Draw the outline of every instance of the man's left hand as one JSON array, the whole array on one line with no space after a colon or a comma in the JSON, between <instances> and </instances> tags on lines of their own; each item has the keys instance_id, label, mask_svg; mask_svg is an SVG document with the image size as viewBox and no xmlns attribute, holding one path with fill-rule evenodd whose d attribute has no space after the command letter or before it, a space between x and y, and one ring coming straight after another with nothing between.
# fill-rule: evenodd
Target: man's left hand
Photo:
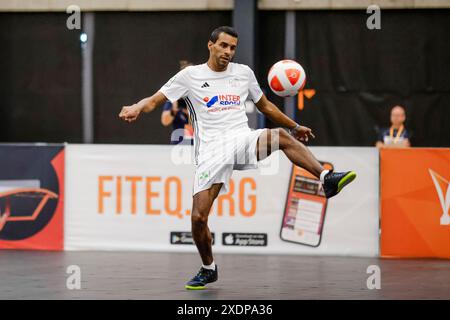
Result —
<instances>
[{"instance_id":1,"label":"man's left hand","mask_svg":"<svg viewBox=\"0 0 450 320\"><path fill-rule=\"evenodd\" d=\"M314 134L313 134L311 129L307 127L303 126L300 126L293 130L292 129L292 134L297 140L301 141L308 142L309 138L315 138Z\"/></svg>"}]
</instances>

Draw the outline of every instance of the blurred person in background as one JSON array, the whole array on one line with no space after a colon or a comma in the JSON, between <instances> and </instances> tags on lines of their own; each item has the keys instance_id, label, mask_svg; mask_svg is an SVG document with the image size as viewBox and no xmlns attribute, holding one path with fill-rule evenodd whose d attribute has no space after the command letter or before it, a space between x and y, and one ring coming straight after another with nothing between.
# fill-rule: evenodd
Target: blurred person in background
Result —
<instances>
[{"instance_id":1,"label":"blurred person in background","mask_svg":"<svg viewBox=\"0 0 450 320\"><path fill-rule=\"evenodd\" d=\"M184 144L193 145L193 129L191 125L189 120L189 116L187 108L186 103L183 99L181 99L173 103L169 101L166 102L163 107L163 111L161 115L161 122L163 126L167 126L172 125L173 130L171 135L170 144ZM187 60L179 60L180 70L182 70L188 66L194 65Z\"/></svg>"},{"instance_id":2,"label":"blurred person in background","mask_svg":"<svg viewBox=\"0 0 450 320\"><path fill-rule=\"evenodd\" d=\"M378 148L401 148L410 147L409 134L405 127L404 123L406 119L406 113L404 107L397 105L391 109L391 117L390 115L391 126L388 128L383 128L379 130L378 141L377 139L376 146Z\"/></svg>"}]
</instances>

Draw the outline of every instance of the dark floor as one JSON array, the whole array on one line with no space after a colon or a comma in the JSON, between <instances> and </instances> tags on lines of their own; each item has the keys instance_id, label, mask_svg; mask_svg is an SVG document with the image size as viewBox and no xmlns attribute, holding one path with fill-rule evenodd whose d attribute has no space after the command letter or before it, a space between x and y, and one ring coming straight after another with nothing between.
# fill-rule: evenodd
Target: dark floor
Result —
<instances>
[{"instance_id":1,"label":"dark floor","mask_svg":"<svg viewBox=\"0 0 450 320\"><path fill-rule=\"evenodd\" d=\"M260 255L216 255L215 259L219 267L219 281L210 285L205 291L186 291L183 284L199 269L199 257L195 254L175 253L121 252L50 252L0 251L0 299L203 299L384 299L450 299L450 260L388 260L373 258L327 257ZM69 265L78 265L81 271L81 290L68 290L66 284L69 275L66 271ZM368 290L366 281L370 275L365 272L370 265L378 265L381 270L381 289Z\"/></svg>"}]
</instances>

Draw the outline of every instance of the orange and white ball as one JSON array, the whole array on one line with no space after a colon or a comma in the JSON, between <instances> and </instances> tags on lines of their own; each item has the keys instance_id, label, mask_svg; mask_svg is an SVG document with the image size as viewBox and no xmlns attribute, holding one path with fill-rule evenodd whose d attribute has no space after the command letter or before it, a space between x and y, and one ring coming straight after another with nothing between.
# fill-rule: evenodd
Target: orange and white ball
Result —
<instances>
[{"instance_id":1,"label":"orange and white ball","mask_svg":"<svg viewBox=\"0 0 450 320\"><path fill-rule=\"evenodd\" d=\"M270 70L268 74L268 82L271 89L276 95L284 97L295 96L304 86L306 82L306 76L305 72L303 68L300 64L295 61L291 60L281 60L273 65Z\"/></svg>"}]
</instances>

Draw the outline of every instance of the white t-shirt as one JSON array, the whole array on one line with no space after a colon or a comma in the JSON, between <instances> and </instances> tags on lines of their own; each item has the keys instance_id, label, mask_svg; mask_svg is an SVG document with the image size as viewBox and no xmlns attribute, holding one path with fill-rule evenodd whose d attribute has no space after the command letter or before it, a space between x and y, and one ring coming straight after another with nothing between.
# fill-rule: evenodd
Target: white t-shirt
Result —
<instances>
[{"instance_id":1,"label":"white t-shirt","mask_svg":"<svg viewBox=\"0 0 450 320\"><path fill-rule=\"evenodd\" d=\"M249 132L248 121L245 111L245 101L250 98L255 104L259 101L263 93L252 70L246 65L234 63L230 63L224 72L216 72L210 69L208 65L206 63L199 65L186 67L169 80L160 90L172 103L182 98L186 101L193 126L195 135L194 140L196 155L213 142L217 142L245 131Z\"/></svg>"}]
</instances>

